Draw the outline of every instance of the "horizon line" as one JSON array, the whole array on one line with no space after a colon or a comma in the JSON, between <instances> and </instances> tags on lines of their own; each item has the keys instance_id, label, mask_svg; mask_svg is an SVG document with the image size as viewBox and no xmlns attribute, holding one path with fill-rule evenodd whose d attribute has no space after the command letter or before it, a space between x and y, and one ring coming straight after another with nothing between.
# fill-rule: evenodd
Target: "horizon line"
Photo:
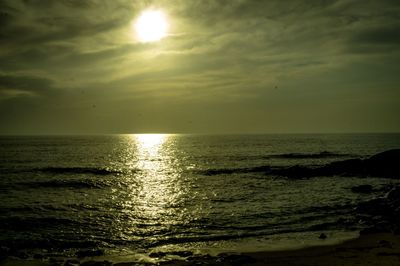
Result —
<instances>
[{"instance_id":1,"label":"horizon line","mask_svg":"<svg viewBox=\"0 0 400 266\"><path fill-rule=\"evenodd\" d=\"M0 133L0 137L13 136L99 136L122 135L183 135L243 135L335 135L366 134L400 134L400 131L385 131L387 132L379 131L373 132L263 132L245 133L233 132L227 133L223 132L219 133L195 133L173 132L147 132L125 133L26 133L11 133L13 134L5 133L7 134Z\"/></svg>"}]
</instances>

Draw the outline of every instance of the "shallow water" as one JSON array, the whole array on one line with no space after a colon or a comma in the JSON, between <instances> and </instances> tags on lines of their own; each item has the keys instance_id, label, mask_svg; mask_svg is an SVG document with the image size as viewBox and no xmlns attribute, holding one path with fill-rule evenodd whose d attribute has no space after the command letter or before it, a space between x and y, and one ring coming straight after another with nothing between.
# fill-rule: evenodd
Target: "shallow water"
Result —
<instances>
[{"instance_id":1,"label":"shallow water","mask_svg":"<svg viewBox=\"0 0 400 266\"><path fill-rule=\"evenodd\" d=\"M34 252L55 253L72 256L78 249L99 248L109 253L147 253L153 250L204 250L211 253L222 250L259 250L315 243L320 232L326 232L331 239L342 239L352 236L362 226L353 216L353 210L357 203L377 196L378 194L355 194L349 189L354 185L371 184L378 188L395 181L381 178L331 177L318 177L310 179L294 180L265 174L266 166L285 167L293 165L323 165L333 161L351 158L364 158L376 153L400 146L400 134L333 134L329 135L230 135L226 136L188 135L128 135L80 136L0 137L0 245Z\"/></svg>"}]
</instances>

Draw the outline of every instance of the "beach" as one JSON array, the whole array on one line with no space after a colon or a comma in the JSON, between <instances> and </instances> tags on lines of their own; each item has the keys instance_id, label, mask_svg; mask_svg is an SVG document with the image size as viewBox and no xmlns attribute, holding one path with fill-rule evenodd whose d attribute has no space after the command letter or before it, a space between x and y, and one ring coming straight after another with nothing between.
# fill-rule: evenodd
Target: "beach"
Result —
<instances>
[{"instance_id":1,"label":"beach","mask_svg":"<svg viewBox=\"0 0 400 266\"><path fill-rule=\"evenodd\" d=\"M304 249L288 251L271 252L248 254L255 261L250 265L269 265L273 266L278 265L323 265L327 266L340 265L400 265L400 237L397 235L387 234L379 234L363 235L356 239L347 241L341 244L329 246L312 247Z\"/></svg>"},{"instance_id":2,"label":"beach","mask_svg":"<svg viewBox=\"0 0 400 266\"><path fill-rule=\"evenodd\" d=\"M117 266L140 265L252 265L256 266L261 265L277 266L288 265L326 266L343 265L370 265L391 266L400 265L400 236L388 233L378 233L372 234L362 235L358 238L334 245L310 247L296 250L287 250L266 252L246 253L227 253L212 257L210 256L190 256L184 260L174 260L166 262L142 263L134 262L130 262L128 258L109 257L87 258L82 260L72 259L58 260L54 259L49 261L39 259L29 260L23 260L10 257L3 261L0 265L5 266L10 266L15 265L19 266L52 265L75 265L90 266L113 265Z\"/></svg>"}]
</instances>

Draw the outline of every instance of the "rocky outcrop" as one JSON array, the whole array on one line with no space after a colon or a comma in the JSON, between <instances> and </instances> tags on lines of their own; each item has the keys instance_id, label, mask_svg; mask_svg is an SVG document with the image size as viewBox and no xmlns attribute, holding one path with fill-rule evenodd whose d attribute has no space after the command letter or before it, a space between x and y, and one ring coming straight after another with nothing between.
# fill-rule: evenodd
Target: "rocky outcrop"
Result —
<instances>
[{"instance_id":1,"label":"rocky outcrop","mask_svg":"<svg viewBox=\"0 0 400 266\"><path fill-rule=\"evenodd\" d=\"M393 177L397 175L397 179L400 173L400 149L389 150L372 156L364 162L365 167L370 175L381 176Z\"/></svg>"},{"instance_id":2,"label":"rocky outcrop","mask_svg":"<svg viewBox=\"0 0 400 266\"><path fill-rule=\"evenodd\" d=\"M269 173L284 176L291 178L307 178L319 176L357 176L364 177L368 176L392 178L400 178L400 149L394 149L377 154L366 159L352 159L341 161L333 162L324 166L314 168L299 166L294 166L283 169L275 169Z\"/></svg>"},{"instance_id":3,"label":"rocky outcrop","mask_svg":"<svg viewBox=\"0 0 400 266\"><path fill-rule=\"evenodd\" d=\"M374 199L369 201L360 203L355 210L357 215L359 219L368 225L368 227L360 232L361 234L376 233L388 232L398 234L400 234L400 186L395 186L383 197Z\"/></svg>"},{"instance_id":4,"label":"rocky outcrop","mask_svg":"<svg viewBox=\"0 0 400 266\"><path fill-rule=\"evenodd\" d=\"M351 188L351 191L355 193L364 193L366 194L371 193L375 190L374 189L373 187L374 186L366 184L368 185L363 185L355 186Z\"/></svg>"},{"instance_id":5,"label":"rocky outcrop","mask_svg":"<svg viewBox=\"0 0 400 266\"><path fill-rule=\"evenodd\" d=\"M400 149L394 149L374 155L366 159L351 159L333 162L323 166L313 167L299 165L280 167L274 167L267 165L245 168L231 168L211 169L201 170L196 173L208 176L221 175L226 175L242 173L264 173L265 175L280 176L296 179L308 178L322 176L358 176L363 177L368 176L394 178L400 178ZM327 152L323 152L318 154L310 154L306 155L302 154L286 154L267 157L270 158L274 158L274 157L290 159L299 158L305 159L306 158L324 158L332 155L339 156L336 154L332 154Z\"/></svg>"},{"instance_id":6,"label":"rocky outcrop","mask_svg":"<svg viewBox=\"0 0 400 266\"><path fill-rule=\"evenodd\" d=\"M89 249L85 250L80 250L76 252L76 256L79 258L88 257L92 257L104 255L104 251L99 249Z\"/></svg>"}]
</instances>

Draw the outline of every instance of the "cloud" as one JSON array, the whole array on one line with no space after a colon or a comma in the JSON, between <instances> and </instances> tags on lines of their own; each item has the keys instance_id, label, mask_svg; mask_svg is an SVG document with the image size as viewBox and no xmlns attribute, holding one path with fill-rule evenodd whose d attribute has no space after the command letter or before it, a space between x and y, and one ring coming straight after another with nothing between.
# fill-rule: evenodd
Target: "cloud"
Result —
<instances>
[{"instance_id":1,"label":"cloud","mask_svg":"<svg viewBox=\"0 0 400 266\"><path fill-rule=\"evenodd\" d=\"M53 82L49 79L38 77L32 76L28 76L4 74L0 74L0 98L9 98L21 96L48 96L55 93L57 92L53 86Z\"/></svg>"},{"instance_id":2,"label":"cloud","mask_svg":"<svg viewBox=\"0 0 400 266\"><path fill-rule=\"evenodd\" d=\"M394 45L400 44L400 34L399 32L400 24L395 26L372 29L369 29L359 34L356 38L356 39L361 41L364 42L376 44L383 44L383 45L387 44L391 45L392 44L396 44Z\"/></svg>"},{"instance_id":3,"label":"cloud","mask_svg":"<svg viewBox=\"0 0 400 266\"><path fill-rule=\"evenodd\" d=\"M214 123L223 130L224 121L232 120L233 113L259 130L262 126L263 116L268 118L274 128L279 128L279 119L273 117L274 112L285 113L288 129L293 122L290 117L312 115L312 106L333 116L335 106L346 105L349 97L360 110L366 110L371 106L382 109L375 112L387 114L385 104L393 109L397 95L394 84L399 84L398 67L400 38L397 29L400 25L400 4L396 1L313 0L309 1L203 0L145 0L141 1L121 0L109 1L51 0L2 0L0 4L0 93L4 109L15 109L15 120L28 115L33 120L55 122L58 117L65 120L78 113L82 120L76 127L83 127L93 120L100 118L120 128L133 116L136 122L155 128L157 123L169 128L162 117L198 120L207 125L203 110L207 109L209 115L219 120ZM134 38L131 26L133 21L144 8L162 8L170 19L171 27L170 35L159 43L138 43ZM132 114L146 112L151 114L140 119ZM171 124L181 128L187 126L175 121ZM193 110L183 116L184 109ZM37 111L23 112L32 107ZM379 98L380 104L370 103ZM103 128L99 121L95 128ZM8 124L13 119L8 114ZM348 111L352 107L342 106Z\"/></svg>"},{"instance_id":4,"label":"cloud","mask_svg":"<svg viewBox=\"0 0 400 266\"><path fill-rule=\"evenodd\" d=\"M0 38L1 42L0 46L5 54L17 54L35 49L47 49L51 50L61 46L65 48L69 48L71 52L85 49L86 51L95 50L89 46L92 46L99 50L106 48L119 43L116 33L120 29L126 26L132 19L135 10L134 5L129 5L127 1L24 1L20 0L10 1L2 1L1 8L0 19L3 23L0 24Z\"/></svg>"}]
</instances>

